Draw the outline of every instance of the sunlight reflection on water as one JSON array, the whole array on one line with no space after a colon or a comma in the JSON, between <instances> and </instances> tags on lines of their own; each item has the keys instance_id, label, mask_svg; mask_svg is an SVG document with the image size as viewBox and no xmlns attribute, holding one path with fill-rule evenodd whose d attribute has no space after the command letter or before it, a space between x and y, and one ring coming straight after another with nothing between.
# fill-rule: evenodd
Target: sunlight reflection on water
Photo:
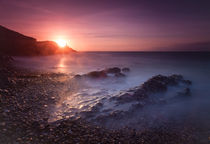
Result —
<instances>
[{"instance_id":1,"label":"sunlight reflection on water","mask_svg":"<svg viewBox=\"0 0 210 144\"><path fill-rule=\"evenodd\" d=\"M64 73L66 73L67 72L65 63L66 59L65 57L61 57L58 64L57 68L59 72Z\"/></svg>"}]
</instances>

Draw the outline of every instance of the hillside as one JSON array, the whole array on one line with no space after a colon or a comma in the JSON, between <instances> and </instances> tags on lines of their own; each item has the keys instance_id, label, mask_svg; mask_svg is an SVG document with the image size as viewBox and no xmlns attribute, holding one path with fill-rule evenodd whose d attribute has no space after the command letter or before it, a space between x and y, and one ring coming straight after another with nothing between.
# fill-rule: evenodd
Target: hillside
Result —
<instances>
[{"instance_id":1,"label":"hillside","mask_svg":"<svg viewBox=\"0 0 210 144\"><path fill-rule=\"evenodd\" d=\"M67 46L65 48L61 49L59 47L54 41L38 41L34 38L27 36L6 28L0 25L0 53L1 53L13 56L28 56L47 55L59 54L64 53L74 52L76 51Z\"/></svg>"}]
</instances>

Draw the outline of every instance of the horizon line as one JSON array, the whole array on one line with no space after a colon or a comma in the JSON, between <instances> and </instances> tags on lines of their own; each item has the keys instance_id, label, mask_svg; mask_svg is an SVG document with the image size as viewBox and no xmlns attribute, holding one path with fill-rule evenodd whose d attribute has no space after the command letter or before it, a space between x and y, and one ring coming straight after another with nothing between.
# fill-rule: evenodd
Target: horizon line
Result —
<instances>
[{"instance_id":1,"label":"horizon line","mask_svg":"<svg viewBox=\"0 0 210 144\"><path fill-rule=\"evenodd\" d=\"M206 51L201 51L203 50L197 51L199 50L195 51L81 51L77 50L77 52L210 52L210 50Z\"/></svg>"}]
</instances>

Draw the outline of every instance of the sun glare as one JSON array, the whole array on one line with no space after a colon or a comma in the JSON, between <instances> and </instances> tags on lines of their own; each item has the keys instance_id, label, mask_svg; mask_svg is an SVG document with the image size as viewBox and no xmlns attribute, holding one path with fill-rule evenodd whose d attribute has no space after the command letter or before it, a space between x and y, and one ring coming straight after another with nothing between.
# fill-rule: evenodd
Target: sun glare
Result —
<instances>
[{"instance_id":1,"label":"sun glare","mask_svg":"<svg viewBox=\"0 0 210 144\"><path fill-rule=\"evenodd\" d=\"M66 46L67 44L66 40L62 39L58 39L57 41L56 39L56 43L62 48Z\"/></svg>"}]
</instances>

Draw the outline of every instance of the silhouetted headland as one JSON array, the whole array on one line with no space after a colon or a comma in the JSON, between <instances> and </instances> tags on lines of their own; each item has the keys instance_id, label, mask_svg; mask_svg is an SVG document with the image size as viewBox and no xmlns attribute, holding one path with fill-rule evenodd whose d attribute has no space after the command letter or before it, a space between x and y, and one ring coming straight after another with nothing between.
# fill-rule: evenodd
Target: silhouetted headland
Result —
<instances>
[{"instance_id":1,"label":"silhouetted headland","mask_svg":"<svg viewBox=\"0 0 210 144\"><path fill-rule=\"evenodd\" d=\"M37 41L35 38L27 36L6 28L0 25L0 52L7 55L16 56L38 56L47 55L60 54L64 53L77 52L71 48L67 46L61 49L56 42L52 41Z\"/></svg>"}]
</instances>

